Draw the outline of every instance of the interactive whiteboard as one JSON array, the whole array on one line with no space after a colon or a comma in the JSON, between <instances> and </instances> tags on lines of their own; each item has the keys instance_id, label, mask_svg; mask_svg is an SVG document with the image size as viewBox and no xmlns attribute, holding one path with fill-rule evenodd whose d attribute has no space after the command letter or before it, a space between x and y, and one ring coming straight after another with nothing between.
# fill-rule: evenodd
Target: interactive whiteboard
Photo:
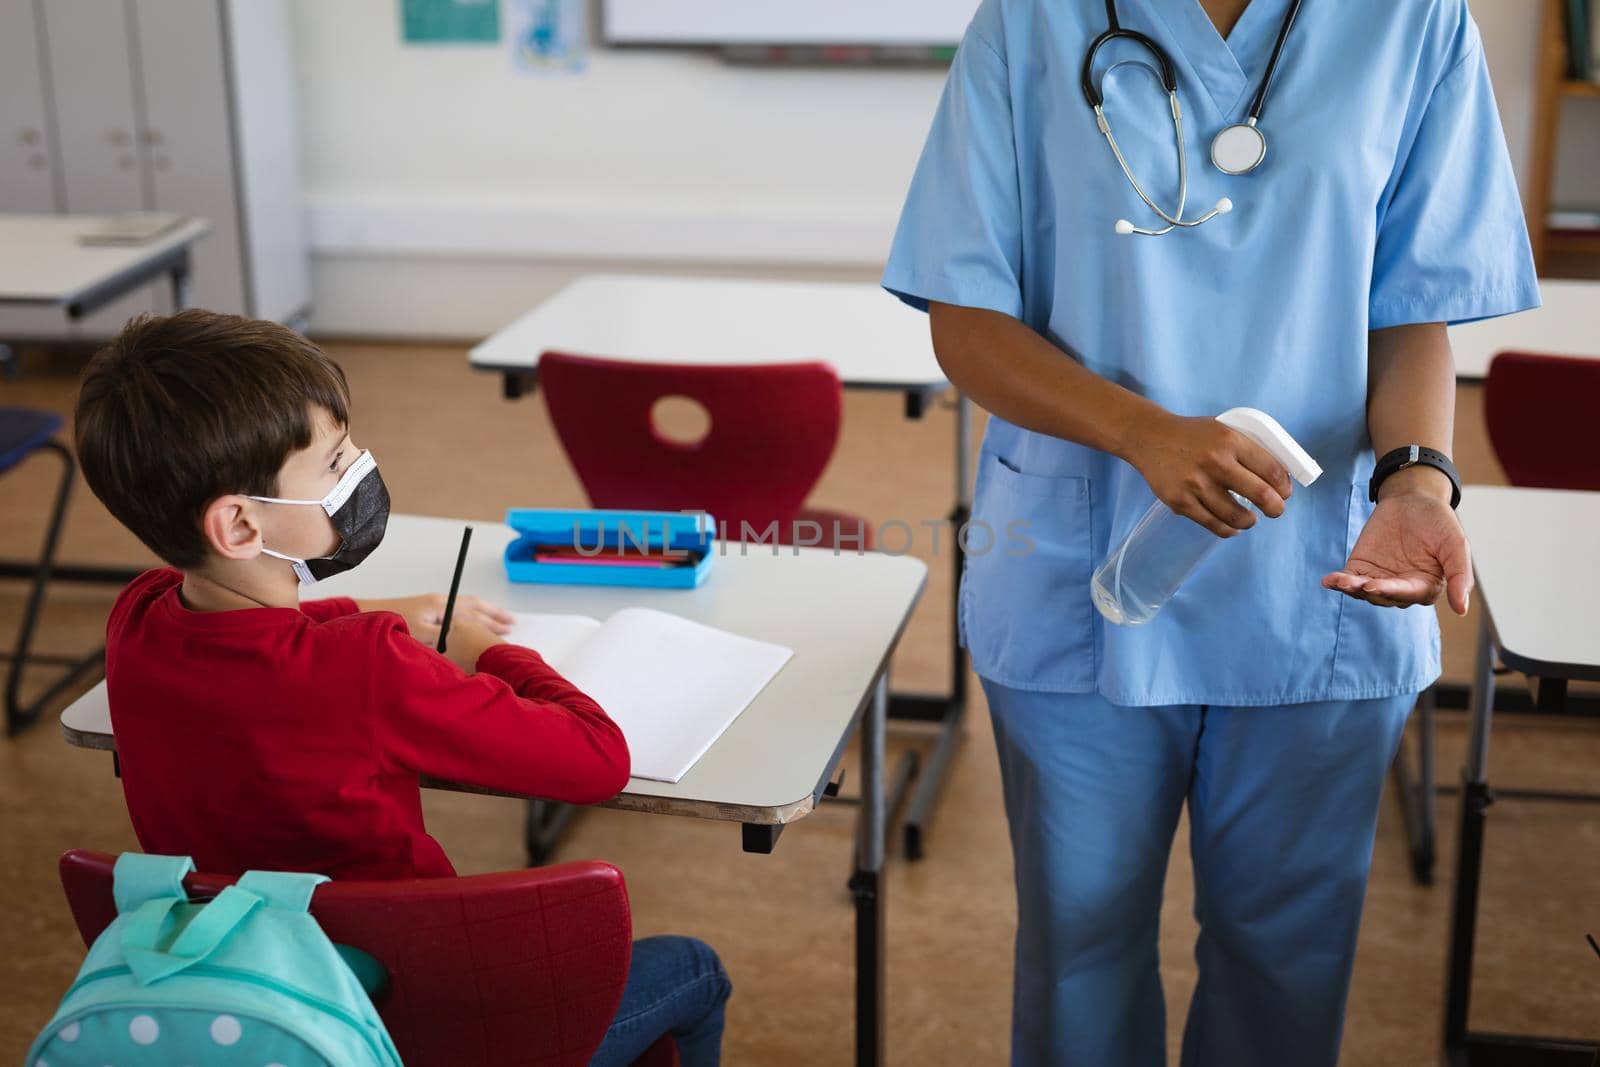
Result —
<instances>
[{"instance_id":1,"label":"interactive whiteboard","mask_svg":"<svg viewBox=\"0 0 1600 1067\"><path fill-rule=\"evenodd\" d=\"M707 45L867 45L906 46L953 45L961 39L979 0L603 0L603 31L608 44Z\"/></svg>"}]
</instances>

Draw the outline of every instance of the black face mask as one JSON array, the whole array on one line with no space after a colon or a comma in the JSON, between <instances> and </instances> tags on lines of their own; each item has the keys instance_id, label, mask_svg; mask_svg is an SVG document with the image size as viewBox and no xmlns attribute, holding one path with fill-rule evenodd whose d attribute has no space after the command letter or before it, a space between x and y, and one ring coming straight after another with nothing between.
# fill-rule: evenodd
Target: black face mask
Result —
<instances>
[{"instance_id":1,"label":"black face mask","mask_svg":"<svg viewBox=\"0 0 1600 1067\"><path fill-rule=\"evenodd\" d=\"M382 541L390 512L390 497L370 451L364 451L350 466L330 493L322 500L303 500L267 497L248 497L266 503L319 506L328 514L334 529L341 537L340 547L330 556L306 560L276 552L263 546L262 551L267 555L290 562L302 585L308 585L351 569L367 558Z\"/></svg>"}]
</instances>

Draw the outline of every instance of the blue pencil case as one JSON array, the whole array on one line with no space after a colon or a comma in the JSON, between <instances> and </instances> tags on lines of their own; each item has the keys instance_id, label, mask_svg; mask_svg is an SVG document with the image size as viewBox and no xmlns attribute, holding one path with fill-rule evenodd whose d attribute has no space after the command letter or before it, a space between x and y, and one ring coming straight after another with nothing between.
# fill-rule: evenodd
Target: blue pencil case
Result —
<instances>
[{"instance_id":1,"label":"blue pencil case","mask_svg":"<svg viewBox=\"0 0 1600 1067\"><path fill-rule=\"evenodd\" d=\"M550 584L691 588L701 585L712 566L715 522L709 515L651 511L514 508L507 511L506 521L519 535L504 551L506 574L511 581Z\"/></svg>"}]
</instances>

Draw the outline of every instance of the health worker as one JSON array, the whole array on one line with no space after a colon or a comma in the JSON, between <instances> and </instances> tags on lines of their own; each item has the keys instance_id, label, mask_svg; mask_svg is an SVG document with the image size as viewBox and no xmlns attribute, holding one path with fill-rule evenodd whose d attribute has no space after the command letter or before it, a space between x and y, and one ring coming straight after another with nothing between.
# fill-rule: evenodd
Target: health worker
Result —
<instances>
[{"instance_id":1,"label":"health worker","mask_svg":"<svg viewBox=\"0 0 1600 1067\"><path fill-rule=\"evenodd\" d=\"M1476 26L1462 0L983 0L956 55L892 245L883 285L930 316L934 348L952 383L988 411L972 516L998 530L1024 522L1033 551L972 554L960 589L960 629L992 711L1018 888L1012 1062L1077 1067L1154 1067L1165 1062L1166 1030L1157 938L1164 876L1180 814L1187 808L1195 884L1198 978L1182 1041L1185 1067L1306 1067L1335 1065L1382 785L1415 695L1440 676L1436 599L1465 614L1472 578L1451 461L1455 376L1445 327L1539 305L1527 234ZM1147 624L1118 626L1097 612L1089 593L1094 570L1155 499L1224 540ZM1272 453L1214 418L1239 405L1269 413L1325 470L1312 485L1296 488Z\"/></svg>"}]
</instances>

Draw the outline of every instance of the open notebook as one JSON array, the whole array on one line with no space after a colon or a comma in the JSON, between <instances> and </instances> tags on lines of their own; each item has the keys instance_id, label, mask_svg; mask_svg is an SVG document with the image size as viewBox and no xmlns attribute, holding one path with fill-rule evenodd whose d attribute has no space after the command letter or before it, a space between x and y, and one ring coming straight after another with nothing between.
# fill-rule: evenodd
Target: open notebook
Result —
<instances>
[{"instance_id":1,"label":"open notebook","mask_svg":"<svg viewBox=\"0 0 1600 1067\"><path fill-rule=\"evenodd\" d=\"M633 777L676 783L756 697L792 656L792 649L740 636L651 609L629 608L614 613L604 623L582 615L520 613L507 641L535 649L558 671L597 702L621 728L630 748Z\"/></svg>"}]
</instances>

